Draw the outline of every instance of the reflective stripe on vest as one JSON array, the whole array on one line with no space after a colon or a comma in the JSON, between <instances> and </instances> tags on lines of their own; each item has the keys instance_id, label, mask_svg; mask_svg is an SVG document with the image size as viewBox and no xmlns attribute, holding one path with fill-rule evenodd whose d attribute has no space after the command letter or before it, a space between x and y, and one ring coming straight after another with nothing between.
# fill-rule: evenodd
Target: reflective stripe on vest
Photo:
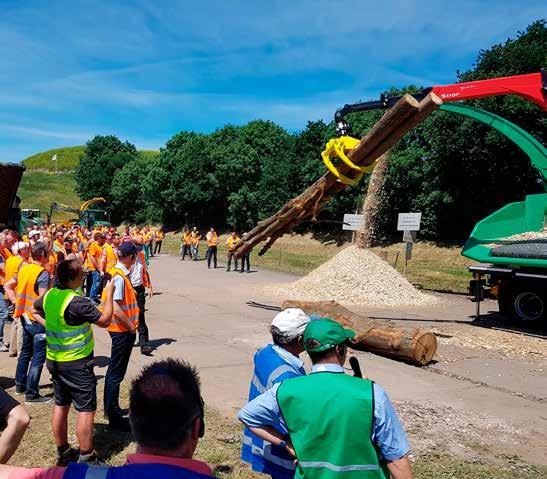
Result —
<instances>
[{"instance_id":1,"label":"reflective stripe on vest","mask_svg":"<svg viewBox=\"0 0 547 479\"><path fill-rule=\"evenodd\" d=\"M335 472L367 471L377 471L380 469L378 465L371 464L363 465L354 465L338 466L327 462L313 461L309 461L305 462L299 462L299 466L303 468L325 468Z\"/></svg>"},{"instance_id":2,"label":"reflective stripe on vest","mask_svg":"<svg viewBox=\"0 0 547 479\"><path fill-rule=\"evenodd\" d=\"M25 264L20 269L17 275L16 298L15 309L13 317L21 317L25 313L30 320L35 320L30 310L34 303L34 302L39 296L36 290L36 282L38 277L44 269L43 267L37 264Z\"/></svg>"},{"instance_id":3,"label":"reflective stripe on vest","mask_svg":"<svg viewBox=\"0 0 547 479\"><path fill-rule=\"evenodd\" d=\"M183 467L167 464L156 463L136 464L127 464L123 466L95 466L79 463L70 463L62 475L63 479L148 479L152 477L160 479L201 479L214 478L212 476L192 471Z\"/></svg>"},{"instance_id":4,"label":"reflective stripe on vest","mask_svg":"<svg viewBox=\"0 0 547 479\"><path fill-rule=\"evenodd\" d=\"M45 313L46 329L46 351L47 359L58 362L66 362L86 358L93 352L94 346L93 332L89 323L77 326L71 326L66 323L64 316L66 310L72 300L78 295L75 291L68 289L64 290L57 288L53 288L44 295L43 304L43 308Z\"/></svg>"}]
</instances>

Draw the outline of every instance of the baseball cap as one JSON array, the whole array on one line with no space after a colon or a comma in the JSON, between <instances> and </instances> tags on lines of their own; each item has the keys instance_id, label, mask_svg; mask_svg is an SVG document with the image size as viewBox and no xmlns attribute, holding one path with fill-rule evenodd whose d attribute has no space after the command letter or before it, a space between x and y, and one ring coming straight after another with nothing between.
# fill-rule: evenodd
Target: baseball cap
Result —
<instances>
[{"instance_id":1,"label":"baseball cap","mask_svg":"<svg viewBox=\"0 0 547 479\"><path fill-rule=\"evenodd\" d=\"M135 245L131 242L124 242L126 243L122 243L118 249L119 256L123 257L127 257L132 255L136 255L138 251Z\"/></svg>"},{"instance_id":2,"label":"baseball cap","mask_svg":"<svg viewBox=\"0 0 547 479\"><path fill-rule=\"evenodd\" d=\"M277 314L274 318L271 325L275 330L289 342L304 332L305 328L310 322L309 316L302 310L298 308L288 308Z\"/></svg>"},{"instance_id":3,"label":"baseball cap","mask_svg":"<svg viewBox=\"0 0 547 479\"><path fill-rule=\"evenodd\" d=\"M355 336L355 332L349 329L343 328L341 324L329 318L324 317L310 322L306 328L303 339L304 347L307 352L318 352L325 351L345 342L346 340Z\"/></svg>"},{"instance_id":4,"label":"baseball cap","mask_svg":"<svg viewBox=\"0 0 547 479\"><path fill-rule=\"evenodd\" d=\"M29 238L31 238L35 236L40 236L40 231L36 230L31 230L28 235Z\"/></svg>"}]
</instances>

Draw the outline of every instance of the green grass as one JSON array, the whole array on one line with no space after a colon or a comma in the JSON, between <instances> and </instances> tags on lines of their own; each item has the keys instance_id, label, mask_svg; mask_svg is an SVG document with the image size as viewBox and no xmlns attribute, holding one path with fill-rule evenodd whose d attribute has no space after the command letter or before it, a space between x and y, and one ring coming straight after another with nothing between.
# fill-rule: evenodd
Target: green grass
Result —
<instances>
[{"instance_id":1,"label":"green grass","mask_svg":"<svg viewBox=\"0 0 547 479\"><path fill-rule=\"evenodd\" d=\"M53 155L57 153L57 165L58 171L73 171L79 163L81 157L84 153L85 149L85 145L66 147L53 149L38 153L23 160L22 162L27 168L27 170L34 170L55 172L55 162L51 160ZM139 150L139 155L144 158L151 159L159 155L159 151L153 150Z\"/></svg>"},{"instance_id":2,"label":"green grass","mask_svg":"<svg viewBox=\"0 0 547 479\"><path fill-rule=\"evenodd\" d=\"M82 204L75 191L75 182L73 173L66 172L57 174L44 172L26 171L23 175L18 194L21 198L21 208L36 208L41 210L41 216L45 219L51 203L55 201L70 206L77 207ZM59 212L55 212L52 219L53 222L65 221L74 217L74 213Z\"/></svg>"},{"instance_id":3,"label":"green grass","mask_svg":"<svg viewBox=\"0 0 547 479\"><path fill-rule=\"evenodd\" d=\"M71 171L75 169L80 160L80 158L84 153L85 145L79 145L81 146L76 146L53 149L38 153L29 157L21 162L27 167L27 170L55 171L55 162L51 160L53 155L57 153L57 165L58 171Z\"/></svg>"}]
</instances>

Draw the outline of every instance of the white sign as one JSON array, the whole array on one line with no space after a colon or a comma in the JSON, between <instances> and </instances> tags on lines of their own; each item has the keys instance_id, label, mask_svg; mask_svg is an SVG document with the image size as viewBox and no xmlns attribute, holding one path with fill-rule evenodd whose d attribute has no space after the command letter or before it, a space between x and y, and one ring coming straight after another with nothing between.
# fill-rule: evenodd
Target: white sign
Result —
<instances>
[{"instance_id":1,"label":"white sign","mask_svg":"<svg viewBox=\"0 0 547 479\"><path fill-rule=\"evenodd\" d=\"M57 154L54 154L52 157L52 161L57 161Z\"/></svg>"},{"instance_id":2,"label":"white sign","mask_svg":"<svg viewBox=\"0 0 547 479\"><path fill-rule=\"evenodd\" d=\"M399 213L398 218L397 230L402 231L419 231L421 222L421 213Z\"/></svg>"},{"instance_id":3,"label":"white sign","mask_svg":"<svg viewBox=\"0 0 547 479\"><path fill-rule=\"evenodd\" d=\"M364 228L364 215L354 214L344 214L342 229L345 230L358 231Z\"/></svg>"}]
</instances>

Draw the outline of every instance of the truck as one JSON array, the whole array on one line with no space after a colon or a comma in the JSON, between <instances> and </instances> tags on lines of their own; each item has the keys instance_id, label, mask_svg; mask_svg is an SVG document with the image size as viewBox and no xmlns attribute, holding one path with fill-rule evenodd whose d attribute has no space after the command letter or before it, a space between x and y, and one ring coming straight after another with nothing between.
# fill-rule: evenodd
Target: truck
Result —
<instances>
[{"instance_id":1,"label":"truck","mask_svg":"<svg viewBox=\"0 0 547 479\"><path fill-rule=\"evenodd\" d=\"M109 213L104 209L98 208L91 208L92 205L99 203L106 203L105 199L101 197L97 197L86 201L78 208L71 207L57 202L51 203L47 218L49 224L51 222L54 211L61 211L74 213L76 216L72 221L87 228L91 228L95 226L107 226L111 225Z\"/></svg>"},{"instance_id":2,"label":"truck","mask_svg":"<svg viewBox=\"0 0 547 479\"><path fill-rule=\"evenodd\" d=\"M12 229L20 232L21 220L20 198L16 195L24 172L26 168L20 164L8 163L0 163L0 230L6 228Z\"/></svg>"},{"instance_id":3,"label":"truck","mask_svg":"<svg viewBox=\"0 0 547 479\"><path fill-rule=\"evenodd\" d=\"M492 113L458 102L466 100L502 95L517 95L535 103L547 111L547 71L535 73L431 87L412 95L420 100L430 92L437 94L444 102L440 109L456 114L467 116L490 126L511 140L527 154L533 166L538 170L545 192L526 196L523 201L508 204L477 223L463 247L462 255L479 262L468 267L474 278L469 283L469 291L477 305L476 314L480 318L480 303L486 297L497 299L500 313L507 317L530 325L547 323L547 155L545 147L534 137L506 119ZM401 96L383 96L377 101L345 105L334 114L338 137L348 135L352 130L345 120L346 114L394 106Z\"/></svg>"}]
</instances>

